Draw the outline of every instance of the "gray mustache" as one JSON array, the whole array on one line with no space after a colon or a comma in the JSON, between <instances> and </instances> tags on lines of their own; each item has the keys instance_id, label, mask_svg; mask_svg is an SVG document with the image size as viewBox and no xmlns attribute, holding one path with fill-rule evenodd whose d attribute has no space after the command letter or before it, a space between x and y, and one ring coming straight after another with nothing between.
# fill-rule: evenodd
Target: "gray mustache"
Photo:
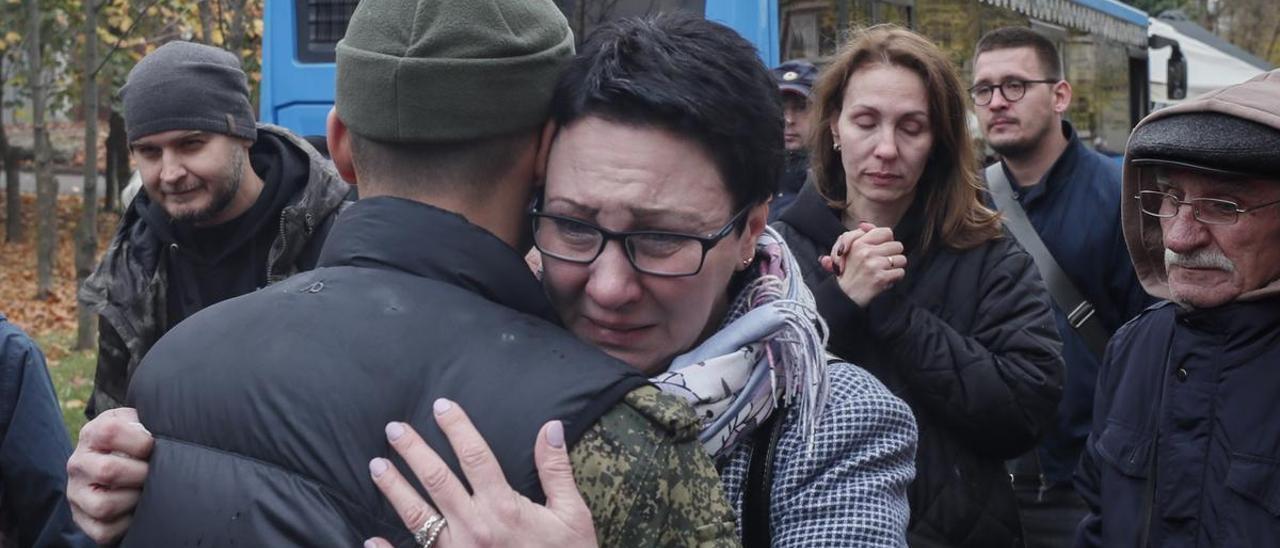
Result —
<instances>
[{"instance_id":1,"label":"gray mustache","mask_svg":"<svg viewBox=\"0 0 1280 548\"><path fill-rule=\"evenodd\" d=\"M1216 269L1231 272L1235 271L1235 264L1219 251L1213 250L1203 250L1188 254L1181 254L1165 249L1165 259L1166 271L1169 267L1176 266L1188 268L1195 268Z\"/></svg>"}]
</instances>

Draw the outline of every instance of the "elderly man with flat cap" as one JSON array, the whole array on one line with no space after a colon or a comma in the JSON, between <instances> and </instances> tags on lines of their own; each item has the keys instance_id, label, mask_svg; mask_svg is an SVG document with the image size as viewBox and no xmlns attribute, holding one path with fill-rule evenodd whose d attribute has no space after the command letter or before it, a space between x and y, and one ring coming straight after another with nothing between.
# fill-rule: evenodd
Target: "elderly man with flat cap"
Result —
<instances>
[{"instance_id":1,"label":"elderly man with flat cap","mask_svg":"<svg viewBox=\"0 0 1280 548\"><path fill-rule=\"evenodd\" d=\"M1119 331L1111 341L1099 380L1092 430L1076 481L1092 512L1080 523L1078 546L1280 546L1280 407L1275 404L1280 388L1280 108L1280 70L1151 114L1134 131L1125 154L1123 220L1126 239L1139 278L1152 295L1169 300L1151 307Z\"/></svg>"}]
</instances>

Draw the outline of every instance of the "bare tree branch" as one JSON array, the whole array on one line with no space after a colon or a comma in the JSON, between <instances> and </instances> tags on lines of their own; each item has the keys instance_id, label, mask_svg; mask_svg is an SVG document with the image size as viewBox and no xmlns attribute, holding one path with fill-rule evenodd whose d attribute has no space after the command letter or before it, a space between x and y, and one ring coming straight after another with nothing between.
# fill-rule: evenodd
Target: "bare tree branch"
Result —
<instances>
[{"instance_id":1,"label":"bare tree branch","mask_svg":"<svg viewBox=\"0 0 1280 548\"><path fill-rule=\"evenodd\" d=\"M137 16L133 18L133 24L121 34L108 52L103 57L96 69L92 72L92 76L95 78L132 32L150 9L160 2L160 0L151 0L143 9L139 11Z\"/></svg>"}]
</instances>

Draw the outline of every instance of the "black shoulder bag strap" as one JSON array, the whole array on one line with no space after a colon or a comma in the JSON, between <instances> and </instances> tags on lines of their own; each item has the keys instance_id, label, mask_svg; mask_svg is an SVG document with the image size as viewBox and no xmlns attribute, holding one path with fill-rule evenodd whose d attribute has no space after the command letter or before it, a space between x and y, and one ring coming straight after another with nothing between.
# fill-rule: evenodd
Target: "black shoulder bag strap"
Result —
<instances>
[{"instance_id":1,"label":"black shoulder bag strap","mask_svg":"<svg viewBox=\"0 0 1280 548\"><path fill-rule=\"evenodd\" d=\"M767 548L771 547L772 533L770 523L770 505L773 476L773 464L781 429L776 427L778 415L787 413L787 409L779 407L775 409L768 419L754 432L751 457L749 465L747 479L743 494L743 507L741 520L744 548Z\"/></svg>"},{"instance_id":2,"label":"black shoulder bag strap","mask_svg":"<svg viewBox=\"0 0 1280 548\"><path fill-rule=\"evenodd\" d=\"M1014 198L1012 186L1005 174L1002 163L998 162L985 169L985 177L996 207L1004 216L1005 224L1018 242L1030 253L1053 300L1067 315L1069 323L1082 337L1092 353L1101 361L1109 337L1096 318L1094 306L1084 297L1047 248L1026 215L1020 203Z\"/></svg>"}]
</instances>

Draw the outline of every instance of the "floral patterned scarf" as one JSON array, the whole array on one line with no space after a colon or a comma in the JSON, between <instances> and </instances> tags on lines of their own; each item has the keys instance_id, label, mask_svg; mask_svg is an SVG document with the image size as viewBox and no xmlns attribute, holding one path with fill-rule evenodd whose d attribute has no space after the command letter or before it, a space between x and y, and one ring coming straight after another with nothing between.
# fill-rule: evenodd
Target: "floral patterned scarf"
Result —
<instances>
[{"instance_id":1,"label":"floral patterned scarf","mask_svg":"<svg viewBox=\"0 0 1280 548\"><path fill-rule=\"evenodd\" d=\"M777 407L799 406L799 421L805 441L810 441L825 401L827 388L825 367L826 325L817 313L813 296L805 284L798 264L778 233L767 227L756 244L756 260L749 273L751 279L735 297L720 329L697 347L675 358L667 371L651 379L662 391L682 397L692 405L702 418L701 441L708 453L717 458L727 455L742 438L764 422Z\"/></svg>"}]
</instances>

